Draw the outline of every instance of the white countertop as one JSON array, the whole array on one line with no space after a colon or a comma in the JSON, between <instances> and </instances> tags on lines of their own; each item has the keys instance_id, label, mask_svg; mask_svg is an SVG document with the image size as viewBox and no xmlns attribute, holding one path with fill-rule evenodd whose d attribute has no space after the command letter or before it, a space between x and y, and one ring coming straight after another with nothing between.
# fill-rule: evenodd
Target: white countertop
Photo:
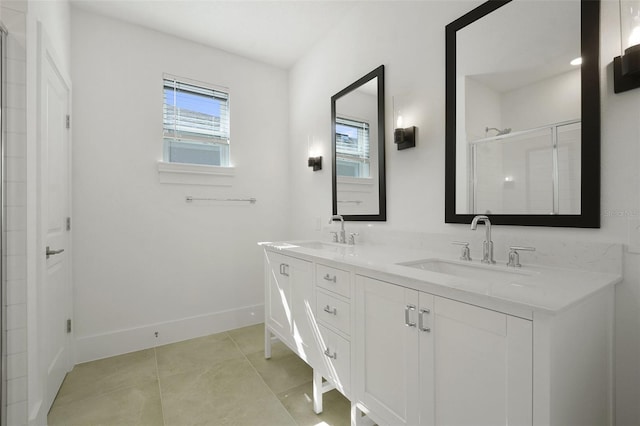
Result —
<instances>
[{"instance_id":1,"label":"white countertop","mask_svg":"<svg viewBox=\"0 0 640 426\"><path fill-rule=\"evenodd\" d=\"M622 275L525 264L520 268L507 268L504 264L486 265L475 259L471 262L459 260L426 250L389 246L364 244L353 246L331 243L307 241L260 243L269 250L338 267L345 265L353 267L356 273L440 296L454 299L533 320L535 314L557 314L586 298L621 281ZM399 264L426 259L439 259L458 264L477 267L480 271L502 271L500 280L473 279L420 269Z\"/></svg>"}]
</instances>

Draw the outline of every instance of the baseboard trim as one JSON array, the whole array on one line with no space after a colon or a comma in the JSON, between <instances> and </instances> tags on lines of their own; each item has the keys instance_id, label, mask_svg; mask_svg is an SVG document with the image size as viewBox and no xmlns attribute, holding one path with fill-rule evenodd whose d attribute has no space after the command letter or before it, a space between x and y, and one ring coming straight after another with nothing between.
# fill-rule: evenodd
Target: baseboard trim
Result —
<instances>
[{"instance_id":1,"label":"baseboard trim","mask_svg":"<svg viewBox=\"0 0 640 426\"><path fill-rule=\"evenodd\" d=\"M264 321L264 305L260 304L229 310L158 323L96 335L79 337L75 341L75 364L96 360L181 341L257 324Z\"/></svg>"}]
</instances>

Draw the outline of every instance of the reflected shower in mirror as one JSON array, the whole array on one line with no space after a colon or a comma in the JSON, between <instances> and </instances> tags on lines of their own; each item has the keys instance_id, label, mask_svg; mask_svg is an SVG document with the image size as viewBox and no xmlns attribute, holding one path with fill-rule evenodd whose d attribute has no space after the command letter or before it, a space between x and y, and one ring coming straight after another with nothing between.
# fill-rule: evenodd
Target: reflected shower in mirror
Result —
<instances>
[{"instance_id":1,"label":"reflected shower in mirror","mask_svg":"<svg viewBox=\"0 0 640 426\"><path fill-rule=\"evenodd\" d=\"M487 2L447 27L447 222L467 223L476 214L498 215L493 223L552 225L594 227L598 222L598 203L587 195L599 191L599 180L583 172L585 164L599 164L599 102L594 102L598 97L598 47L597 2L564 1L558 2L503 1Z\"/></svg>"},{"instance_id":2,"label":"reflected shower in mirror","mask_svg":"<svg viewBox=\"0 0 640 426\"><path fill-rule=\"evenodd\" d=\"M333 214L340 214L347 220L361 220L382 221L386 220L384 161L384 70L382 65L332 97Z\"/></svg>"}]
</instances>

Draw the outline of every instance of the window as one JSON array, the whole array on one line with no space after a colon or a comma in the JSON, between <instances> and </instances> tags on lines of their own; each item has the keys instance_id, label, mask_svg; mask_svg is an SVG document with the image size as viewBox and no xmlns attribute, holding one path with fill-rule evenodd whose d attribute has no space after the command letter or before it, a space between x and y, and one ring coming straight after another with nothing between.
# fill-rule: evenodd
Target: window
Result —
<instances>
[{"instance_id":1,"label":"window","mask_svg":"<svg viewBox=\"0 0 640 426\"><path fill-rule=\"evenodd\" d=\"M370 178L369 125L367 122L341 117L336 117L336 169L338 176L342 176L358 178Z\"/></svg>"},{"instance_id":2,"label":"window","mask_svg":"<svg viewBox=\"0 0 640 426\"><path fill-rule=\"evenodd\" d=\"M164 97L163 118L164 140L164 161L172 163L185 163L229 167L229 93L210 87L205 87L200 83L185 82L165 75L164 82Z\"/></svg>"}]
</instances>

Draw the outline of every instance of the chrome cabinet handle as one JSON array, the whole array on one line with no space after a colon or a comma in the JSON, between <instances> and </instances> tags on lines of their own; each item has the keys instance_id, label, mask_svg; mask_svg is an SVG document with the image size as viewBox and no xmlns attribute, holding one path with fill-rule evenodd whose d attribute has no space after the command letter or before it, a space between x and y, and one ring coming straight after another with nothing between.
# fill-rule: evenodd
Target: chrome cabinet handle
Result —
<instances>
[{"instance_id":1,"label":"chrome cabinet handle","mask_svg":"<svg viewBox=\"0 0 640 426\"><path fill-rule=\"evenodd\" d=\"M327 347L325 351L324 350L324 355L328 357L329 358L336 360L337 358L337 354L335 351L332 356L331 354L328 347Z\"/></svg>"},{"instance_id":2,"label":"chrome cabinet handle","mask_svg":"<svg viewBox=\"0 0 640 426\"><path fill-rule=\"evenodd\" d=\"M281 275L286 276L287 276L288 278L289 274L287 270L289 267L289 265L285 264L280 264L280 271Z\"/></svg>"},{"instance_id":3,"label":"chrome cabinet handle","mask_svg":"<svg viewBox=\"0 0 640 426\"><path fill-rule=\"evenodd\" d=\"M324 276L324 280L334 282L332 283L336 283L337 279L337 277L335 274L332 278L328 273Z\"/></svg>"},{"instance_id":4,"label":"chrome cabinet handle","mask_svg":"<svg viewBox=\"0 0 640 426\"><path fill-rule=\"evenodd\" d=\"M420 309L419 314L419 321L418 328L420 331L427 332L431 332L431 328L427 327L424 327L424 315L426 314L430 314L430 310L428 309Z\"/></svg>"},{"instance_id":5,"label":"chrome cabinet handle","mask_svg":"<svg viewBox=\"0 0 640 426\"><path fill-rule=\"evenodd\" d=\"M416 306L414 305L406 305L405 310L405 325L409 327L416 327L417 324L415 322L411 322L410 319L410 312L416 310Z\"/></svg>"},{"instance_id":6,"label":"chrome cabinet handle","mask_svg":"<svg viewBox=\"0 0 640 426\"><path fill-rule=\"evenodd\" d=\"M46 249L46 259L49 259L50 256L59 254L65 251L64 250L64 249L55 250L51 250L49 246L47 246Z\"/></svg>"},{"instance_id":7,"label":"chrome cabinet handle","mask_svg":"<svg viewBox=\"0 0 640 426\"><path fill-rule=\"evenodd\" d=\"M323 310L328 313L330 314L337 315L337 308L333 307L335 308L331 309L330 305L326 305Z\"/></svg>"}]
</instances>

